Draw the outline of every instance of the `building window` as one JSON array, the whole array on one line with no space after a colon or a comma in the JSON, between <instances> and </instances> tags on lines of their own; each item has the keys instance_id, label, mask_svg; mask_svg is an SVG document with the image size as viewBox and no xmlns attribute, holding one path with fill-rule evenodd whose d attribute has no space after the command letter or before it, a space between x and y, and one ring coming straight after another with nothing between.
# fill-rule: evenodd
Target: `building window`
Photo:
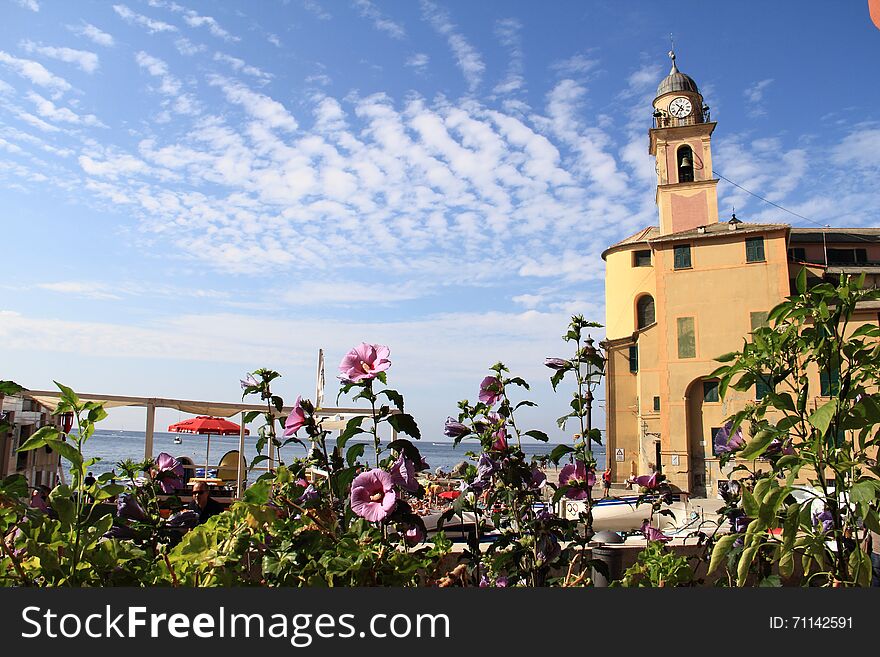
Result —
<instances>
[{"instance_id":1,"label":"building window","mask_svg":"<svg viewBox=\"0 0 880 657\"><path fill-rule=\"evenodd\" d=\"M717 451L716 438L717 434L722 430L722 427L711 427L710 430L712 446L713 446L713 453L716 457L722 455Z\"/></svg>"},{"instance_id":2,"label":"building window","mask_svg":"<svg viewBox=\"0 0 880 657\"><path fill-rule=\"evenodd\" d=\"M687 269L692 267L691 258L691 252L690 245L674 246L674 269Z\"/></svg>"},{"instance_id":3,"label":"building window","mask_svg":"<svg viewBox=\"0 0 880 657\"><path fill-rule=\"evenodd\" d=\"M760 328L766 327L768 324L768 317L769 313L765 311L750 312L750 320L751 332L753 332Z\"/></svg>"},{"instance_id":4,"label":"building window","mask_svg":"<svg viewBox=\"0 0 880 657\"><path fill-rule=\"evenodd\" d=\"M633 266L638 267L651 267L651 250L640 250L634 252L633 257Z\"/></svg>"},{"instance_id":5,"label":"building window","mask_svg":"<svg viewBox=\"0 0 880 657\"><path fill-rule=\"evenodd\" d=\"M658 396L654 396L653 399L653 409L656 413L660 411L660 397Z\"/></svg>"},{"instance_id":6,"label":"building window","mask_svg":"<svg viewBox=\"0 0 880 657\"><path fill-rule=\"evenodd\" d=\"M790 248L788 251L789 258L790 260L803 262L806 261L805 250L804 248L798 248Z\"/></svg>"},{"instance_id":7,"label":"building window","mask_svg":"<svg viewBox=\"0 0 880 657\"><path fill-rule=\"evenodd\" d=\"M829 371L820 371L820 394L824 397L828 397L837 395L839 391L839 372L835 370Z\"/></svg>"},{"instance_id":8,"label":"building window","mask_svg":"<svg viewBox=\"0 0 880 657\"><path fill-rule=\"evenodd\" d=\"M682 359L687 358L696 358L695 343L695 338L694 317L677 318L677 333L678 357Z\"/></svg>"},{"instance_id":9,"label":"building window","mask_svg":"<svg viewBox=\"0 0 880 657\"><path fill-rule=\"evenodd\" d=\"M694 181L693 153L690 147L686 145L679 148L677 152L678 180L681 183Z\"/></svg>"},{"instance_id":10,"label":"building window","mask_svg":"<svg viewBox=\"0 0 880 657\"><path fill-rule=\"evenodd\" d=\"M746 239L746 262L765 262L764 240L763 237Z\"/></svg>"},{"instance_id":11,"label":"building window","mask_svg":"<svg viewBox=\"0 0 880 657\"><path fill-rule=\"evenodd\" d=\"M836 265L857 264L863 264L867 262L867 252L865 248L843 249L832 249L827 249L827 255L828 263Z\"/></svg>"},{"instance_id":12,"label":"building window","mask_svg":"<svg viewBox=\"0 0 880 657\"><path fill-rule=\"evenodd\" d=\"M629 346L629 356L630 372L637 373L639 368L638 355L638 346Z\"/></svg>"},{"instance_id":13,"label":"building window","mask_svg":"<svg viewBox=\"0 0 880 657\"><path fill-rule=\"evenodd\" d=\"M648 294L639 298L637 302L637 328L642 329L656 322L654 298Z\"/></svg>"},{"instance_id":14,"label":"building window","mask_svg":"<svg viewBox=\"0 0 880 657\"><path fill-rule=\"evenodd\" d=\"M704 381L703 386L704 402L720 402L719 393L719 381Z\"/></svg>"},{"instance_id":15,"label":"building window","mask_svg":"<svg viewBox=\"0 0 880 657\"><path fill-rule=\"evenodd\" d=\"M770 385L770 375L762 372L761 375L757 378L755 386L755 400L762 400L772 389Z\"/></svg>"}]
</instances>

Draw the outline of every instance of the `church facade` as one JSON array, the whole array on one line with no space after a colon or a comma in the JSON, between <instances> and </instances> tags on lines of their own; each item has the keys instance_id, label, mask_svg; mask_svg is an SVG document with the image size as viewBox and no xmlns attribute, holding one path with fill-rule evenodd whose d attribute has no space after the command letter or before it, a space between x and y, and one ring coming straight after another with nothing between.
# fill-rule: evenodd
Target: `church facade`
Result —
<instances>
[{"instance_id":1,"label":"church facade","mask_svg":"<svg viewBox=\"0 0 880 657\"><path fill-rule=\"evenodd\" d=\"M868 284L876 285L880 276L880 228L797 228L787 224L749 223L736 218L720 219L712 160L712 136L716 126L694 80L679 71L672 53L671 73L660 83L653 104L653 126L649 130L649 153L656 161L659 226L650 226L606 249L602 256L606 263L606 454L616 482L658 468L673 484L695 496L715 495L719 479L726 479L713 452L713 437L727 418L763 393L757 388L747 393L730 390L724 400L719 399L718 382L707 377L717 367L716 356L741 349L750 332L766 323L768 311L792 293L795 277L806 266L811 285L822 280L837 281L841 273L868 272ZM880 308L860 308L854 324L878 323ZM813 404L819 406L828 387L816 371Z\"/></svg>"}]
</instances>

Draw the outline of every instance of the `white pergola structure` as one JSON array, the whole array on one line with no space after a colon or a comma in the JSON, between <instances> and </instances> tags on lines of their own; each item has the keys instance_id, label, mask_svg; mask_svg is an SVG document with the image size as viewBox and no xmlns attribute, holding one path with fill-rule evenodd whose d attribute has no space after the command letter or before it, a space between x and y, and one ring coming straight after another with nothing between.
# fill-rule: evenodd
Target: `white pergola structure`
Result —
<instances>
[{"instance_id":1,"label":"white pergola structure","mask_svg":"<svg viewBox=\"0 0 880 657\"><path fill-rule=\"evenodd\" d=\"M146 407L144 459L153 459L153 442L155 427L155 413L157 408L168 408L195 415L205 415L228 418L240 414L239 453L243 458L244 452L245 426L243 414L254 411L264 413L268 410L266 405L256 404L202 401L149 397L136 397L101 394L84 394L76 393L81 402L96 402L102 404L105 409L124 407ZM370 416L372 411L368 409L337 407L316 408L315 413L319 418L323 418L322 425L326 431L342 431L352 417ZM21 392L22 396L33 399L47 408L55 408L62 394L58 391L26 390ZM240 497L245 476L241 466L242 458L238 459L236 497ZM273 417L284 417L294 410L292 406L286 406L279 412L272 409ZM274 456L274 446L269 444L269 465L267 469L272 467ZM397 431L392 428L392 439L396 441ZM400 413L395 408L392 413Z\"/></svg>"}]
</instances>

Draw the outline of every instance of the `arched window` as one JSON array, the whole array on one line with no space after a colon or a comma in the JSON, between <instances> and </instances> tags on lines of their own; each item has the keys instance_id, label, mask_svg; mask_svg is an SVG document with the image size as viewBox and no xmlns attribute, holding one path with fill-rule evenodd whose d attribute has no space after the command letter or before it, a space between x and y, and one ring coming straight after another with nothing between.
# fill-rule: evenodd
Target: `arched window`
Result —
<instances>
[{"instance_id":1,"label":"arched window","mask_svg":"<svg viewBox=\"0 0 880 657\"><path fill-rule=\"evenodd\" d=\"M678 182L689 182L694 181L694 159L692 150L690 146L684 145L677 150L677 158Z\"/></svg>"},{"instance_id":2,"label":"arched window","mask_svg":"<svg viewBox=\"0 0 880 657\"><path fill-rule=\"evenodd\" d=\"M642 329L654 323L655 321L655 306L653 297L649 295L644 295L637 300L637 328Z\"/></svg>"}]
</instances>

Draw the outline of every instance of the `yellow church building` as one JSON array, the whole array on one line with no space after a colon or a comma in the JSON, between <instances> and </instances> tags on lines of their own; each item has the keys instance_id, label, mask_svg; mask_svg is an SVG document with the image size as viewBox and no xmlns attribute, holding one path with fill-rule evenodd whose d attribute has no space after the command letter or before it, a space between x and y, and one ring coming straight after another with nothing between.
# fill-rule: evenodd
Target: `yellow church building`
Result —
<instances>
[{"instance_id":1,"label":"yellow church building","mask_svg":"<svg viewBox=\"0 0 880 657\"><path fill-rule=\"evenodd\" d=\"M726 418L763 393L756 388L749 392L729 391L726 400L719 400L718 382L706 377L717 368L716 356L741 349L748 333L766 322L768 311L792 293L795 277L806 266L811 284L822 280L837 281L840 274L866 272L874 285L880 277L880 228L806 229L783 224L750 223L733 218L718 220L717 179L713 177L711 137L716 127L694 80L679 71L672 52L672 70L660 84L653 105L654 126L649 129L649 152L656 160L659 225L647 227L606 249L601 256L606 262L606 454L616 482L658 468L675 485L695 496L714 495L722 475L713 447L713 437ZM878 307L861 308L853 323L878 322ZM815 374L815 390L828 395L828 383ZM811 403L822 403L821 395Z\"/></svg>"}]
</instances>

